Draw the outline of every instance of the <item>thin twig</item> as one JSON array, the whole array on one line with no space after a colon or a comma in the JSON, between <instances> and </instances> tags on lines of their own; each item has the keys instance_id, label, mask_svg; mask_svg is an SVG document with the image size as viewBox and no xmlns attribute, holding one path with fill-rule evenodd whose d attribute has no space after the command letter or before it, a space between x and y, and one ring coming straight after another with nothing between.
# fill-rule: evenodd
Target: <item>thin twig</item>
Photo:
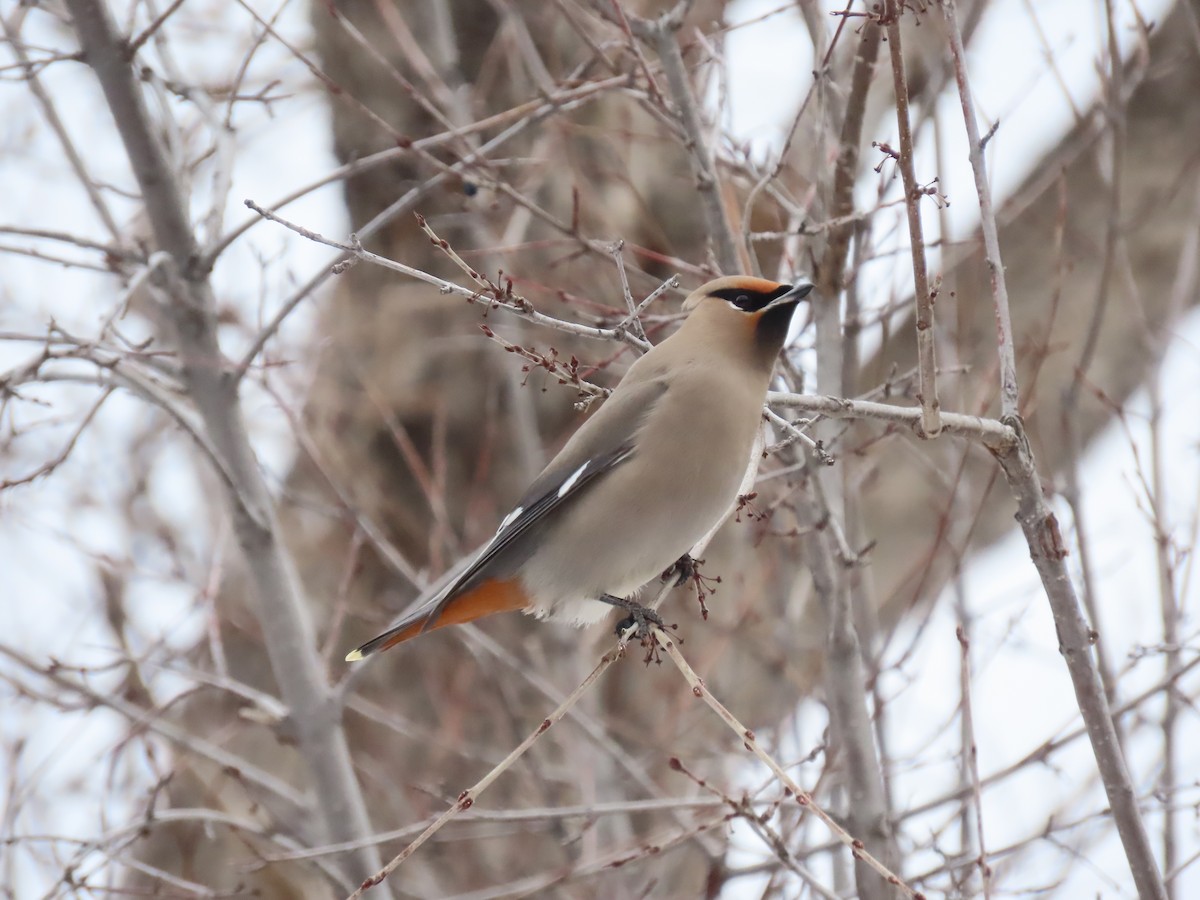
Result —
<instances>
[{"instance_id":1,"label":"thin twig","mask_svg":"<svg viewBox=\"0 0 1200 900\"><path fill-rule=\"evenodd\" d=\"M1084 618L1077 595L1064 561L1067 554L1056 517L1047 504L1020 418L1014 416L1005 421L1020 437L1008 450L994 451L1018 503L1017 519L1026 538L1033 563L1039 574L1053 614L1060 649L1070 674L1078 704L1119 835L1141 900L1166 900L1165 888L1153 854L1131 780L1113 724L1112 714L1091 652L1096 635Z\"/></svg>"},{"instance_id":2,"label":"thin twig","mask_svg":"<svg viewBox=\"0 0 1200 900\"><path fill-rule=\"evenodd\" d=\"M779 801L774 802L765 814L758 811L744 792L736 801L727 791L692 773L679 758L671 757L670 767L686 776L701 790L719 797L731 811L730 818L739 820L756 833L772 851L783 866L796 875L817 896L827 900L841 900L838 894L825 887L814 874L797 860L779 830L771 825L769 819L778 811Z\"/></svg>"},{"instance_id":3,"label":"thin twig","mask_svg":"<svg viewBox=\"0 0 1200 900\"><path fill-rule=\"evenodd\" d=\"M916 430L921 427L923 414L921 408L896 406L882 403L820 395L810 395L770 391L767 398L768 406L799 409L841 419L871 419L900 424ZM1016 440L1016 433L1002 422L982 417L955 413L943 413L941 417L943 430L979 441L988 446L1002 447L1010 445Z\"/></svg>"},{"instance_id":4,"label":"thin twig","mask_svg":"<svg viewBox=\"0 0 1200 900\"><path fill-rule=\"evenodd\" d=\"M453 804L427 827L409 844L375 874L367 879L349 896L348 900L357 900L368 890L384 881L388 876L456 815L470 808L494 781L509 768L545 733L554 725L560 721L590 687L615 661L624 655L625 641L623 637L614 648L603 655L598 663L584 680L528 736L499 763L473 785L460 793Z\"/></svg>"},{"instance_id":5,"label":"thin twig","mask_svg":"<svg viewBox=\"0 0 1200 900\"><path fill-rule=\"evenodd\" d=\"M70 457L80 439L113 391L114 387L106 387L75 427L59 452L54 457L41 463L27 473L10 478L0 479L0 491L27 484L52 473Z\"/></svg>"},{"instance_id":6,"label":"thin twig","mask_svg":"<svg viewBox=\"0 0 1200 900\"><path fill-rule=\"evenodd\" d=\"M392 164L412 154L414 150L430 150L455 141L463 136L506 126L502 131L469 156L434 174L428 180L434 186L480 162L486 155L514 137L539 124L553 114L566 112L577 108L610 90L628 83L628 76L621 75L558 92L544 99L529 101L457 129L412 141L410 146L394 147L371 154L337 167L320 178L288 193L271 204L271 208L278 209L306 196L321 188ZM200 260L199 268L210 268L226 248L262 219L254 216L218 239ZM423 192L431 186L424 183L408 193ZM358 231L365 237L367 230L365 226Z\"/></svg>"},{"instance_id":7,"label":"thin twig","mask_svg":"<svg viewBox=\"0 0 1200 900\"><path fill-rule=\"evenodd\" d=\"M189 753L212 763L215 767L263 790L267 800L272 796L298 814L307 815L310 807L303 794L274 773L259 767L234 753L167 720L158 710L144 708L108 691L94 690L85 680L68 677L67 670L52 662L42 664L13 647L0 644L0 653L28 670L96 706L109 709L129 720L134 730L145 729L164 738L185 754Z\"/></svg>"},{"instance_id":8,"label":"thin twig","mask_svg":"<svg viewBox=\"0 0 1200 900\"><path fill-rule=\"evenodd\" d=\"M767 448L765 452L770 453L776 453L796 442L802 443L808 450L814 454L823 465L834 465L837 459L825 449L823 445L775 412L768 407L764 408L765 418L777 427L784 431L786 437L777 444Z\"/></svg>"},{"instance_id":9,"label":"thin twig","mask_svg":"<svg viewBox=\"0 0 1200 900\"><path fill-rule=\"evenodd\" d=\"M119 242L122 236L121 230L107 205L96 180L92 178L83 155L79 151L59 115L51 97L31 64L20 36L12 31L9 16L0 15L0 26L4 31L9 48L26 70L25 80L33 96L38 100L48 124L58 139L61 148L98 217L114 240Z\"/></svg>"},{"instance_id":10,"label":"thin twig","mask_svg":"<svg viewBox=\"0 0 1200 900\"><path fill-rule=\"evenodd\" d=\"M574 706L568 713L569 717L594 744L614 761L615 765L625 772L629 779L648 794L662 797L662 790L641 761L628 753L609 733L605 726L580 706ZM501 662L551 702L561 703L565 696L559 688L532 670L526 660L520 659L484 631L473 625L468 625L464 627L471 648L481 648ZM698 841L703 853L712 860L721 856L721 849L712 842ZM680 825L686 825L687 821L682 812L677 811L673 814Z\"/></svg>"},{"instance_id":11,"label":"thin twig","mask_svg":"<svg viewBox=\"0 0 1200 900\"><path fill-rule=\"evenodd\" d=\"M732 227L721 196L720 183L714 153L704 135L699 108L689 82L688 75L676 37L681 22L677 16L667 13L654 22L632 20L640 37L653 43L659 55L667 82L686 141L689 158L704 211L706 225L717 265L724 274L740 273L743 267Z\"/></svg>"},{"instance_id":12,"label":"thin twig","mask_svg":"<svg viewBox=\"0 0 1200 900\"><path fill-rule=\"evenodd\" d=\"M130 41L127 52L131 58L139 51L146 41L158 33L169 17L175 13L182 5L185 0L172 0L166 10L159 14L143 32Z\"/></svg>"},{"instance_id":13,"label":"thin twig","mask_svg":"<svg viewBox=\"0 0 1200 900\"><path fill-rule=\"evenodd\" d=\"M865 849L862 842L844 829L801 788L774 758L767 753L758 742L754 732L741 723L710 691L679 651L673 638L661 629L654 628L654 636L691 686L693 695L702 699L729 727L748 750L767 766L804 809L809 810L824 823L838 840L850 849L853 855L868 865L888 883L915 900L923 900L925 895L913 889Z\"/></svg>"},{"instance_id":14,"label":"thin twig","mask_svg":"<svg viewBox=\"0 0 1200 900\"><path fill-rule=\"evenodd\" d=\"M624 330L579 324L556 318L536 311L527 299L482 279L489 286L488 293L462 286L417 269L368 251L351 235L352 243L339 242L283 218L247 199L245 205L267 219L276 222L310 240L338 249L353 257L409 276L438 288L441 293L461 296L471 302L484 304L492 308L502 308L537 324L545 325L567 333L597 339L608 339L624 341L645 352L650 345Z\"/></svg>"},{"instance_id":15,"label":"thin twig","mask_svg":"<svg viewBox=\"0 0 1200 900\"><path fill-rule=\"evenodd\" d=\"M98 79L140 189L156 245L173 260L157 273L171 293L166 309L180 353L185 387L201 418L205 432L232 481L225 490L235 536L246 561L266 649L274 676L289 710L316 797L314 822L329 840L356 840L372 832L366 805L320 659L309 606L276 527L274 507L249 438L239 404L236 381L226 377L225 360L218 342L216 305L206 271L195 266L200 252L189 218L187 198L166 153L131 66L125 40L118 34L108 8L99 0L67 0L86 61ZM339 862L351 881L379 867L378 849L366 846Z\"/></svg>"},{"instance_id":16,"label":"thin twig","mask_svg":"<svg viewBox=\"0 0 1200 900\"><path fill-rule=\"evenodd\" d=\"M692 797L661 797L648 799L603 802L524 809L471 810L456 817L451 825L466 825L482 823L525 823L554 822L572 819L592 821L603 817L668 812L692 813L719 809L724 801L714 798ZM265 857L263 864L311 859L346 851L359 845L355 843L298 848ZM379 844L416 837L433 822L432 818L425 821L374 834L364 842ZM748 800L751 809L764 811L776 805L776 800Z\"/></svg>"},{"instance_id":17,"label":"thin twig","mask_svg":"<svg viewBox=\"0 0 1200 900\"><path fill-rule=\"evenodd\" d=\"M649 306L670 290L678 288L680 284L680 277L677 273L665 280L633 308L629 316L617 324L616 329L625 329L635 320L639 321L640 327L640 316ZM645 336L643 331L641 336Z\"/></svg>"},{"instance_id":18,"label":"thin twig","mask_svg":"<svg viewBox=\"0 0 1200 900\"><path fill-rule=\"evenodd\" d=\"M609 248L617 268L622 288L622 292L628 312L628 316L622 323L628 323L627 327L631 327L639 338L647 340L646 334L638 315L638 308L632 295L622 253L624 246L624 241L617 241Z\"/></svg>"},{"instance_id":19,"label":"thin twig","mask_svg":"<svg viewBox=\"0 0 1200 900\"><path fill-rule=\"evenodd\" d=\"M662 103L662 93L654 77L653 72L640 47L634 38L630 27L630 23L621 4L621 0L611 0L614 11L614 19L628 39L631 50L647 82L647 89L650 96L656 103Z\"/></svg>"},{"instance_id":20,"label":"thin twig","mask_svg":"<svg viewBox=\"0 0 1200 900\"><path fill-rule=\"evenodd\" d=\"M547 896L551 887L601 873L610 873L619 868L648 859L661 860L666 853L710 832L719 832L719 827L729 819L728 814L723 813L671 830L663 830L638 839L630 845L606 853L592 860L554 868L547 872L451 896L445 900L512 900L516 898ZM578 891L572 892L558 891L559 894L579 895ZM601 890L596 896L608 896ZM712 871L720 870L718 864Z\"/></svg>"},{"instance_id":21,"label":"thin twig","mask_svg":"<svg viewBox=\"0 0 1200 900\"><path fill-rule=\"evenodd\" d=\"M986 260L990 274L995 311L1000 369L1001 405L1002 418L1019 414L1019 398L1014 341L1006 282L1000 250L997 224L973 97L969 83L961 32L957 20L955 0L942 0L942 10L947 23L956 79L969 142L969 155L980 207L981 225Z\"/></svg>"},{"instance_id":22,"label":"thin twig","mask_svg":"<svg viewBox=\"0 0 1200 900\"><path fill-rule=\"evenodd\" d=\"M933 300L928 279L924 240L919 205L925 192L916 182L913 159L914 150L908 103L909 99L900 34L900 14L903 0L887 0L886 21L895 93L899 144L897 160L903 181L913 264L919 380L918 398L921 404L923 437L936 437L942 429L936 378L936 367Z\"/></svg>"},{"instance_id":23,"label":"thin twig","mask_svg":"<svg viewBox=\"0 0 1200 900\"><path fill-rule=\"evenodd\" d=\"M497 285L463 260L452 246L445 240L439 237L428 224L426 218L417 212L416 219L418 226L429 239L431 244L442 253L461 271L469 278L486 291L494 294L498 289Z\"/></svg>"},{"instance_id":24,"label":"thin twig","mask_svg":"<svg viewBox=\"0 0 1200 900\"><path fill-rule=\"evenodd\" d=\"M608 397L611 391L583 379L578 373L579 363L573 356L570 360L559 359L554 348L544 353L523 345L511 342L499 335L488 325L480 324L480 329L488 339L514 354L530 362L533 366L525 366L524 371L528 372L535 368L543 369L562 384L569 384L577 388L583 404L590 404L594 399Z\"/></svg>"},{"instance_id":25,"label":"thin twig","mask_svg":"<svg viewBox=\"0 0 1200 900\"><path fill-rule=\"evenodd\" d=\"M1163 760L1160 782L1162 795L1168 801L1178 787L1179 717L1189 700L1176 684L1184 663L1180 650L1189 643L1179 633L1183 611L1181 599L1189 596L1186 571L1182 577L1176 570L1177 560L1172 558L1174 546L1166 517L1166 505L1170 494L1164 466L1165 438L1163 431L1164 388L1163 371L1169 343L1174 337L1168 328L1159 333L1158 367L1149 377L1151 464L1150 504L1154 525L1166 674L1165 707L1162 714ZM1194 197L1190 225L1181 246L1164 322L1178 322L1200 283L1200 191ZM1196 861L1197 855L1178 863L1177 830L1180 823L1171 803L1166 802L1163 823L1163 856L1167 890L1173 900L1179 892L1177 877L1184 868ZM1182 546L1194 547L1196 543L1194 531L1190 540L1184 539Z\"/></svg>"},{"instance_id":26,"label":"thin twig","mask_svg":"<svg viewBox=\"0 0 1200 900\"><path fill-rule=\"evenodd\" d=\"M987 862L987 853L984 835L981 785L978 764L978 756L974 727L974 715L971 694L971 669L970 640L965 622L960 621L956 633L960 648L960 683L962 730L965 739L963 749L965 767L969 778L971 798L970 806L973 813L977 854L975 862L981 874L983 897L987 900L991 897L991 869ZM964 837L964 846L969 841Z\"/></svg>"}]
</instances>

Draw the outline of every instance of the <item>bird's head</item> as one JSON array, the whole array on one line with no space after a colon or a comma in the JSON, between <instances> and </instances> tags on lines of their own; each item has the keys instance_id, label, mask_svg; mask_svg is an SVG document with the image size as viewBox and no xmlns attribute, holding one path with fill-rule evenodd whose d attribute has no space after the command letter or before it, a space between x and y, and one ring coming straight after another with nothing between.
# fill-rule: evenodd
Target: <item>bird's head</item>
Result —
<instances>
[{"instance_id":1,"label":"bird's head","mask_svg":"<svg viewBox=\"0 0 1200 900\"><path fill-rule=\"evenodd\" d=\"M734 349L744 349L769 368L785 342L792 315L800 301L809 295L814 286L804 282L789 284L748 276L729 276L710 281L693 291L683 304L683 309L690 313L685 328Z\"/></svg>"}]
</instances>

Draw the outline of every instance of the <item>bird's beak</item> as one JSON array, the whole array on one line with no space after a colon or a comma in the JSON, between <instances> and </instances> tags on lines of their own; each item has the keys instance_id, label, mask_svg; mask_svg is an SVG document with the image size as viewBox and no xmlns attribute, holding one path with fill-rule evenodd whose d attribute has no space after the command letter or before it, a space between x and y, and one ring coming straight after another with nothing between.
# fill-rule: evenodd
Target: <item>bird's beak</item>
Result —
<instances>
[{"instance_id":1,"label":"bird's beak","mask_svg":"<svg viewBox=\"0 0 1200 900\"><path fill-rule=\"evenodd\" d=\"M814 286L810 283L801 282L794 285L784 294L774 299L758 312L764 313L774 308L788 304L796 303L808 296L813 289Z\"/></svg>"}]
</instances>

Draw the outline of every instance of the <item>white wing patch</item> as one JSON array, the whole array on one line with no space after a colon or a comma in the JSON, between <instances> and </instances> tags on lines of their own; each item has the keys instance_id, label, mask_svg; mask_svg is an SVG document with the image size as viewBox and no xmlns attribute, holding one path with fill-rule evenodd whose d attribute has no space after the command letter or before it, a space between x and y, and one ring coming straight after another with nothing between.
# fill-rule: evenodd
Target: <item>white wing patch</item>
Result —
<instances>
[{"instance_id":1,"label":"white wing patch","mask_svg":"<svg viewBox=\"0 0 1200 900\"><path fill-rule=\"evenodd\" d=\"M557 493L558 500L564 498L571 490L587 470L591 464L591 459L585 462L562 483Z\"/></svg>"},{"instance_id":2,"label":"white wing patch","mask_svg":"<svg viewBox=\"0 0 1200 900\"><path fill-rule=\"evenodd\" d=\"M497 535L505 529L510 524L514 521L517 520L524 511L524 507L518 506L509 513L500 523L497 529Z\"/></svg>"}]
</instances>

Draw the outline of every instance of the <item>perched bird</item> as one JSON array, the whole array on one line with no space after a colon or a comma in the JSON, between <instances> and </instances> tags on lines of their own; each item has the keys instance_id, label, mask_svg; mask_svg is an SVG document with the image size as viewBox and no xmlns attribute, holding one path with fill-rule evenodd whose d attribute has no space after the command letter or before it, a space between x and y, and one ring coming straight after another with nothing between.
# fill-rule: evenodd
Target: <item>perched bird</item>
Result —
<instances>
[{"instance_id":1,"label":"perched bird","mask_svg":"<svg viewBox=\"0 0 1200 900\"><path fill-rule=\"evenodd\" d=\"M624 608L642 629L662 619L633 600L640 588L679 561L729 511L748 465L774 362L784 343L796 304L812 290L812 284L781 284L753 277L726 277L709 282L692 293L683 304L689 314L679 330L634 362L613 392L544 469L475 560L442 592L395 626L347 655L352 662L430 630L513 609L581 625L596 622L613 606Z\"/></svg>"}]
</instances>

